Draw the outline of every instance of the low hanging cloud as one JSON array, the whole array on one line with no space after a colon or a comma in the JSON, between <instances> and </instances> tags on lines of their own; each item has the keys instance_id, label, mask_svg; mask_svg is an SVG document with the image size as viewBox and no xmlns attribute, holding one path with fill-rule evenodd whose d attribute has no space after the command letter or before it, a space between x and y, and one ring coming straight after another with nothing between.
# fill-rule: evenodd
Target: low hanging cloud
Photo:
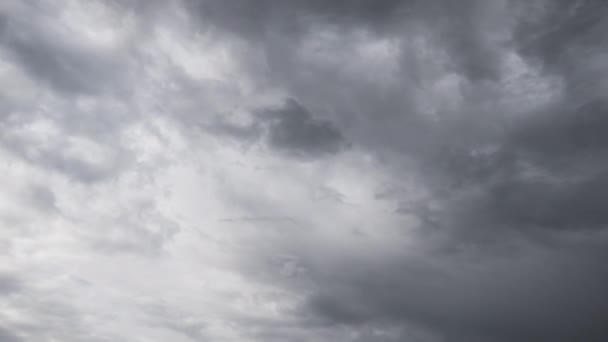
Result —
<instances>
[{"instance_id":1,"label":"low hanging cloud","mask_svg":"<svg viewBox=\"0 0 608 342\"><path fill-rule=\"evenodd\" d=\"M608 198L607 125L606 4L599 0L525 2L518 0L415 1L411 0L369 1L190 0L162 1L6 1L0 4L0 242L0 341L410 341L414 342L607 341L608 277L605 268L608 217L602 207Z\"/></svg>"}]
</instances>

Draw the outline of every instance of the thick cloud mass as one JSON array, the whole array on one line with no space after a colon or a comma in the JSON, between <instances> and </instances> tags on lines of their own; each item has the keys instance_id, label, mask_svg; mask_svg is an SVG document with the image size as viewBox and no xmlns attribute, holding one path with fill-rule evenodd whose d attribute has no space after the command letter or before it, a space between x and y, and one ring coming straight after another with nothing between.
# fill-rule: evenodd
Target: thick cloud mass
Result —
<instances>
[{"instance_id":1,"label":"thick cloud mass","mask_svg":"<svg viewBox=\"0 0 608 342\"><path fill-rule=\"evenodd\" d=\"M0 8L0 341L283 341L534 342L607 341L608 235L608 120L607 3L603 1L441 0L316 0L28 1L4 0Z\"/></svg>"}]
</instances>

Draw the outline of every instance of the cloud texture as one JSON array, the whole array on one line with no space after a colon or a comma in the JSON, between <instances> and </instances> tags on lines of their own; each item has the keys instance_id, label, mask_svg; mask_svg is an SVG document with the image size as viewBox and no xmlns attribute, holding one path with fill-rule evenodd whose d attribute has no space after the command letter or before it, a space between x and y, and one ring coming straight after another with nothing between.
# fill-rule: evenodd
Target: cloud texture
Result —
<instances>
[{"instance_id":1,"label":"cloud texture","mask_svg":"<svg viewBox=\"0 0 608 342\"><path fill-rule=\"evenodd\" d=\"M5 0L0 5L0 341L204 341L535 342L608 341L608 268L603 264L608 254L608 136L608 71L606 38L608 6L604 1L442 0L259 0L95 0L91 1Z\"/></svg>"}]
</instances>

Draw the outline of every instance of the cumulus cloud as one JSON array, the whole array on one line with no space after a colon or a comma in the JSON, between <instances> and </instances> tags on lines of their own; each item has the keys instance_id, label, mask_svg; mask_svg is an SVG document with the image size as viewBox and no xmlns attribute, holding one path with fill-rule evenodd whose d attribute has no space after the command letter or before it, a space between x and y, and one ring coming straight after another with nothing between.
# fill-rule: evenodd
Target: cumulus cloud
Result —
<instances>
[{"instance_id":1,"label":"cumulus cloud","mask_svg":"<svg viewBox=\"0 0 608 342\"><path fill-rule=\"evenodd\" d=\"M606 341L608 308L606 258L608 216L602 210L608 196L606 120L606 4L598 0L524 2L517 0L415 1L411 0L303 1L182 0L168 1L8 1L0 4L0 230L0 341L417 341L421 342Z\"/></svg>"}]
</instances>

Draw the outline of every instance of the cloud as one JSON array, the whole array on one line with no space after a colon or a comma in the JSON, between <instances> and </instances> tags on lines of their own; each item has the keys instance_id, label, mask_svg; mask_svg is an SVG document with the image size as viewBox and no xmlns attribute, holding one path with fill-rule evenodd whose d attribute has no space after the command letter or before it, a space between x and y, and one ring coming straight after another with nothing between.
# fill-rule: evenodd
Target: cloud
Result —
<instances>
[{"instance_id":1,"label":"cloud","mask_svg":"<svg viewBox=\"0 0 608 342\"><path fill-rule=\"evenodd\" d=\"M278 106L254 109L249 115L251 123L235 123L220 119L204 128L221 137L229 137L248 145L263 143L270 149L289 157L293 157L301 159L312 159L329 155L335 154L345 149L348 145L340 130L330 121L315 118L309 111L294 99L289 98Z\"/></svg>"},{"instance_id":2,"label":"cloud","mask_svg":"<svg viewBox=\"0 0 608 342\"><path fill-rule=\"evenodd\" d=\"M23 340L14 335L9 331L3 330L5 329L0 329L0 337L1 337L3 341L12 342L18 342Z\"/></svg>"},{"instance_id":3,"label":"cloud","mask_svg":"<svg viewBox=\"0 0 608 342\"><path fill-rule=\"evenodd\" d=\"M329 122L314 119L308 110L292 99L288 99L283 106L277 109L270 110L263 114L268 116L268 144L273 148L304 157L309 156L337 153L344 145L343 138L339 130Z\"/></svg>"},{"instance_id":4,"label":"cloud","mask_svg":"<svg viewBox=\"0 0 608 342\"><path fill-rule=\"evenodd\" d=\"M5 274L0 274L0 292L3 296L8 295L21 289L23 285L20 279L9 273Z\"/></svg>"},{"instance_id":5,"label":"cloud","mask_svg":"<svg viewBox=\"0 0 608 342\"><path fill-rule=\"evenodd\" d=\"M347 277L335 276L323 281L324 287L317 295L311 298L311 306L332 324L346 324L356 326L369 322L414 322L440 332L445 339L452 341L478 340L483 341L506 341L514 339L529 341L540 339L564 341L579 338L600 341L606 333L600 322L606 299L598 290L605 284L605 275L586 273L596 267L594 259L599 255L577 256L573 254L544 249L538 254L519 248L505 257L497 258L486 252L476 252L470 246L455 254L455 261L447 262L441 257L429 255L423 260L401 258L388 261L382 267L360 266L349 270ZM581 278L587 291L578 292Z\"/></svg>"},{"instance_id":6,"label":"cloud","mask_svg":"<svg viewBox=\"0 0 608 342\"><path fill-rule=\"evenodd\" d=\"M125 55L118 42L112 42L112 35L119 35L120 26L115 27L113 33L109 27L99 27L92 26L81 31L65 18L70 16L74 19L88 20L90 25L107 24L92 15L87 14L88 8L74 5L63 7L46 4L39 7L22 4L10 6L5 14L6 21L3 25L2 38L7 57L19 64L34 78L43 82L49 82L52 90L70 93L95 93L109 89L117 90L126 82L120 78L127 75L124 60ZM102 4L97 4L96 9L103 21L104 14L108 16L108 8ZM90 33L96 29L107 30L96 36ZM46 12L38 9L46 6Z\"/></svg>"},{"instance_id":7,"label":"cloud","mask_svg":"<svg viewBox=\"0 0 608 342\"><path fill-rule=\"evenodd\" d=\"M599 0L529 3L516 0L418 1L210 1L10 1L0 4L0 204L0 253L5 264L0 274L0 340L117 341L146 340L275 341L605 341L608 277L602 264L608 240L603 205L606 199L606 92L605 5Z\"/></svg>"}]
</instances>

